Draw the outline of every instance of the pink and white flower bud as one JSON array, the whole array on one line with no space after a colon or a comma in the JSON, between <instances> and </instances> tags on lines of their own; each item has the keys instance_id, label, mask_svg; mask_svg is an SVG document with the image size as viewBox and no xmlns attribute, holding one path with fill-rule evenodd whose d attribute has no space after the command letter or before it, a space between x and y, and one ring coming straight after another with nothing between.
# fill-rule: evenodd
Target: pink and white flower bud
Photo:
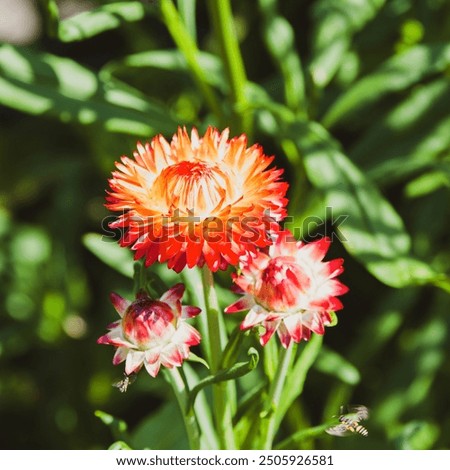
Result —
<instances>
[{"instance_id":1,"label":"pink and white flower bud","mask_svg":"<svg viewBox=\"0 0 450 470\"><path fill-rule=\"evenodd\" d=\"M183 284L177 284L169 290L158 300L151 299L147 294L138 294L135 301L131 302L114 293L111 294L111 301L122 319L108 326L109 332L96 341L100 344L109 344L115 346L117 350L113 359L113 364L117 365L125 361L125 372L129 375L139 371L143 365L151 376L156 377L160 369L161 365L169 368L181 366L184 360L188 358L191 347L200 343L200 334L196 329L186 322L187 318L193 317L200 313L200 308L191 306L182 306L181 301L185 288Z\"/></svg>"},{"instance_id":2,"label":"pink and white flower bud","mask_svg":"<svg viewBox=\"0 0 450 470\"><path fill-rule=\"evenodd\" d=\"M330 240L326 238L310 243L297 242L289 231L277 233L275 243L265 252L261 251L255 254L249 253L241 259L240 274L234 276L234 282L246 295L225 309L226 314L245 310L249 310L240 328L247 329L259 325L264 327L265 331L259 339L264 346L276 331L283 345L286 349L292 341L297 342L309 339L312 331L320 335L324 334L324 326L331 322L331 312L343 308L342 304L337 297L347 292L348 288L335 278L343 272L343 259L336 259L326 262L322 261L331 244Z\"/></svg>"}]
</instances>

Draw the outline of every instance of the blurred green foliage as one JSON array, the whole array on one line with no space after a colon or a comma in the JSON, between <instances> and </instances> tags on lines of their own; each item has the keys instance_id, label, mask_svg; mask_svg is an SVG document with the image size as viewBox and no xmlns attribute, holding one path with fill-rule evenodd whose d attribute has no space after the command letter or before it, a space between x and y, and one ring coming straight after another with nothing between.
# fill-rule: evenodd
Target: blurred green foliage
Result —
<instances>
[{"instance_id":1,"label":"blurred green foliage","mask_svg":"<svg viewBox=\"0 0 450 470\"><path fill-rule=\"evenodd\" d=\"M165 382L142 374L124 395L111 386L123 373L111 365L112 351L94 343L115 316L107 295L114 290L130 298L133 294L133 257L110 240L100 240L109 219L102 202L108 176L120 154L131 154L137 139L145 140L160 132L170 138L179 124L204 130L208 124L231 127L233 133L247 132L251 141L262 143L267 154L275 154L290 183L290 227L305 237L333 230L333 220L310 224L311 233L304 230L310 216L325 217L327 206L333 208L333 217L349 216L336 230L332 256L345 256L346 270L342 280L350 287L337 327L327 331L322 349L308 354L313 365L300 400L294 373L283 404L290 407L277 439L287 448L447 449L450 429L449 283L450 91L450 4L442 0L304 0L232 2L235 30L227 44L220 41L221 18L211 15L210 1L89 1L91 9L61 20L59 8L64 2L40 0L38 13L46 30L28 46L0 44L0 279L0 386L1 446L6 449L79 449L112 448L186 448L187 442L176 405ZM321 426L345 403L363 403L372 409L368 439L340 439L325 435ZM238 412L242 429L252 427L245 414L257 394L250 374L241 380L244 404ZM158 265L149 277L149 288L155 292L178 281L177 275ZM230 303L229 276L223 273L219 293L223 305ZM199 394L197 400L206 400L208 392ZM196 297L192 281L189 296Z\"/></svg>"}]
</instances>

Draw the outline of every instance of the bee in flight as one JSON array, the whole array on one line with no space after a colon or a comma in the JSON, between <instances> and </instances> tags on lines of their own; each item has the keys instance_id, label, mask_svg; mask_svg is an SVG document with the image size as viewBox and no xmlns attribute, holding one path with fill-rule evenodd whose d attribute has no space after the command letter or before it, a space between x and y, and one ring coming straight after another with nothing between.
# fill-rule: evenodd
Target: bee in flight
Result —
<instances>
[{"instance_id":1,"label":"bee in flight","mask_svg":"<svg viewBox=\"0 0 450 470\"><path fill-rule=\"evenodd\" d=\"M113 386L119 389L120 392L122 393L126 392L129 386L136 380L137 374L133 373L129 375L125 373L124 374L124 378L121 380L117 382L113 383Z\"/></svg>"},{"instance_id":2,"label":"bee in flight","mask_svg":"<svg viewBox=\"0 0 450 470\"><path fill-rule=\"evenodd\" d=\"M340 415L338 417L340 424L329 428L325 431L329 434L335 436L344 437L356 433L366 437L368 436L368 432L366 428L360 424L360 421L367 420L369 416L369 412L368 408L362 405L349 405L345 407L341 405L340 410Z\"/></svg>"}]
</instances>

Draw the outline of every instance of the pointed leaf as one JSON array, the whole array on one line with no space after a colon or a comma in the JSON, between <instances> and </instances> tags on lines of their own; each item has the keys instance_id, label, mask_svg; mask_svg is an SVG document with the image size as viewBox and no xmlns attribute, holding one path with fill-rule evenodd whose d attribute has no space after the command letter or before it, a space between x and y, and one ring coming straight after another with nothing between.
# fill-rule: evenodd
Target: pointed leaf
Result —
<instances>
[{"instance_id":1,"label":"pointed leaf","mask_svg":"<svg viewBox=\"0 0 450 470\"><path fill-rule=\"evenodd\" d=\"M125 276L130 278L134 277L133 258L131 251L120 246L114 241L96 233L88 233L83 236L82 240L85 247L107 265L111 267Z\"/></svg>"},{"instance_id":2,"label":"pointed leaf","mask_svg":"<svg viewBox=\"0 0 450 470\"><path fill-rule=\"evenodd\" d=\"M176 124L166 109L137 90L111 77L106 80L98 77L94 72L72 60L45 53L37 53L29 49L5 44L0 47L0 104L29 114L52 116L64 122L73 122L84 125L99 124L108 131L142 136L159 132L172 132Z\"/></svg>"},{"instance_id":3,"label":"pointed leaf","mask_svg":"<svg viewBox=\"0 0 450 470\"><path fill-rule=\"evenodd\" d=\"M355 385L359 383L360 379L360 374L357 368L346 359L338 353L324 346L323 346L314 364L314 368L326 374L331 375L350 385Z\"/></svg>"},{"instance_id":4,"label":"pointed leaf","mask_svg":"<svg viewBox=\"0 0 450 470\"><path fill-rule=\"evenodd\" d=\"M329 83L340 66L344 55L350 47L353 35L375 16L384 4L386 0L341 0L337 2L333 0L319 0L313 4L314 27L313 38L313 57L309 67L316 86L323 87Z\"/></svg>"},{"instance_id":5,"label":"pointed leaf","mask_svg":"<svg viewBox=\"0 0 450 470\"><path fill-rule=\"evenodd\" d=\"M208 369L210 369L209 365L206 360L205 360L199 356L191 352L190 351L188 359L189 361L199 363L203 365Z\"/></svg>"},{"instance_id":6,"label":"pointed leaf","mask_svg":"<svg viewBox=\"0 0 450 470\"><path fill-rule=\"evenodd\" d=\"M105 31L114 29L120 27L123 23L139 21L145 17L145 7L143 3L139 1L128 1L124 2L110 3L99 7L90 11L85 11L60 22L58 30L59 39L64 42L80 41L97 35Z\"/></svg>"},{"instance_id":7,"label":"pointed leaf","mask_svg":"<svg viewBox=\"0 0 450 470\"><path fill-rule=\"evenodd\" d=\"M133 450L126 442L122 441L116 441L107 449L110 450Z\"/></svg>"},{"instance_id":8,"label":"pointed leaf","mask_svg":"<svg viewBox=\"0 0 450 470\"><path fill-rule=\"evenodd\" d=\"M195 401L197 394L205 387L213 384L235 379L244 376L253 370L257 366L259 359L259 354L257 350L253 348L249 348L248 354L250 357L249 361L237 363L228 369L221 370L214 375L209 376L200 381L191 391L189 397L188 410L192 407Z\"/></svg>"},{"instance_id":9,"label":"pointed leaf","mask_svg":"<svg viewBox=\"0 0 450 470\"><path fill-rule=\"evenodd\" d=\"M126 422L107 413L100 410L96 410L94 414L106 425L109 427L113 436L117 440L128 440L127 430L128 426L127 426Z\"/></svg>"},{"instance_id":10,"label":"pointed leaf","mask_svg":"<svg viewBox=\"0 0 450 470\"><path fill-rule=\"evenodd\" d=\"M348 251L365 265L369 272L382 282L393 287L401 287L411 284L421 284L434 281L438 275L426 264L413 258L410 254L411 240L405 229L402 219L391 205L382 195L378 189L339 149L338 145L318 123L298 122L291 126L289 133L297 144L304 157L304 164L309 180L325 193L327 206L332 207L334 217L342 216L347 217L336 230L340 240Z\"/></svg>"},{"instance_id":11,"label":"pointed leaf","mask_svg":"<svg viewBox=\"0 0 450 470\"><path fill-rule=\"evenodd\" d=\"M362 112L369 113L372 109L375 103L388 94L401 91L420 81L424 78L438 72L443 72L450 63L450 44L423 44L407 49L404 53L394 56L380 66L378 70L363 78L353 85L342 95L338 99L328 111L323 120L324 126L329 127L339 123L351 121L355 123L360 117Z\"/></svg>"}]
</instances>

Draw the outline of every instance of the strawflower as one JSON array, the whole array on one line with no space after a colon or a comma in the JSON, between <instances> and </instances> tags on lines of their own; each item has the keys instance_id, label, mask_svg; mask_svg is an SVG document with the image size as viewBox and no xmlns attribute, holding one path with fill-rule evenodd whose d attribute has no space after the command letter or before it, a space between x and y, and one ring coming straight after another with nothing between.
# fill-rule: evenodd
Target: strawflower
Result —
<instances>
[{"instance_id":1,"label":"strawflower","mask_svg":"<svg viewBox=\"0 0 450 470\"><path fill-rule=\"evenodd\" d=\"M347 292L348 288L335 278L343 272L343 259L335 259L324 263L323 259L331 243L327 237L310 243L296 242L289 230L277 233L275 243L266 250L255 254L249 253L241 259L240 274L234 276L234 282L245 295L224 310L228 313L249 310L240 328L244 330L259 325L264 327L265 331L260 337L260 343L264 346L276 331L283 345L286 349L292 341L298 343L303 339L308 340L312 332L322 335L324 331L324 326L331 323L331 312L342 308L342 302L336 297Z\"/></svg>"},{"instance_id":2,"label":"strawflower","mask_svg":"<svg viewBox=\"0 0 450 470\"><path fill-rule=\"evenodd\" d=\"M221 133L210 126L201 138L194 127L189 137L185 128L179 128L170 143L160 134L144 145L138 143L133 159L123 156L110 180L106 207L122 214L109 226L122 229L121 245L131 247L135 252L135 259L145 258L146 267L155 262L168 262L168 267L180 272L186 265L190 268L206 264L212 271L226 269L228 265L237 265L240 257L246 252L270 245L269 231L278 230L278 223L285 215L287 183L279 181L283 169L267 169L274 157L267 157L259 145L248 147L246 135L228 139L228 129Z\"/></svg>"},{"instance_id":3,"label":"strawflower","mask_svg":"<svg viewBox=\"0 0 450 470\"><path fill-rule=\"evenodd\" d=\"M200 308L191 306L181 306L181 299L185 289L184 285L180 283L171 288L158 300L154 300L144 293L140 293L133 302L123 298L115 293L111 293L111 300L121 319L108 326L109 332L96 341L100 344L108 344L117 348L112 364L117 365L125 361L125 373L129 375L137 372L144 366L149 374L155 378L162 366L169 368L181 366L184 360L189 357L190 347L200 343L200 335L196 329L187 323L186 319L196 316L200 312Z\"/></svg>"}]
</instances>

